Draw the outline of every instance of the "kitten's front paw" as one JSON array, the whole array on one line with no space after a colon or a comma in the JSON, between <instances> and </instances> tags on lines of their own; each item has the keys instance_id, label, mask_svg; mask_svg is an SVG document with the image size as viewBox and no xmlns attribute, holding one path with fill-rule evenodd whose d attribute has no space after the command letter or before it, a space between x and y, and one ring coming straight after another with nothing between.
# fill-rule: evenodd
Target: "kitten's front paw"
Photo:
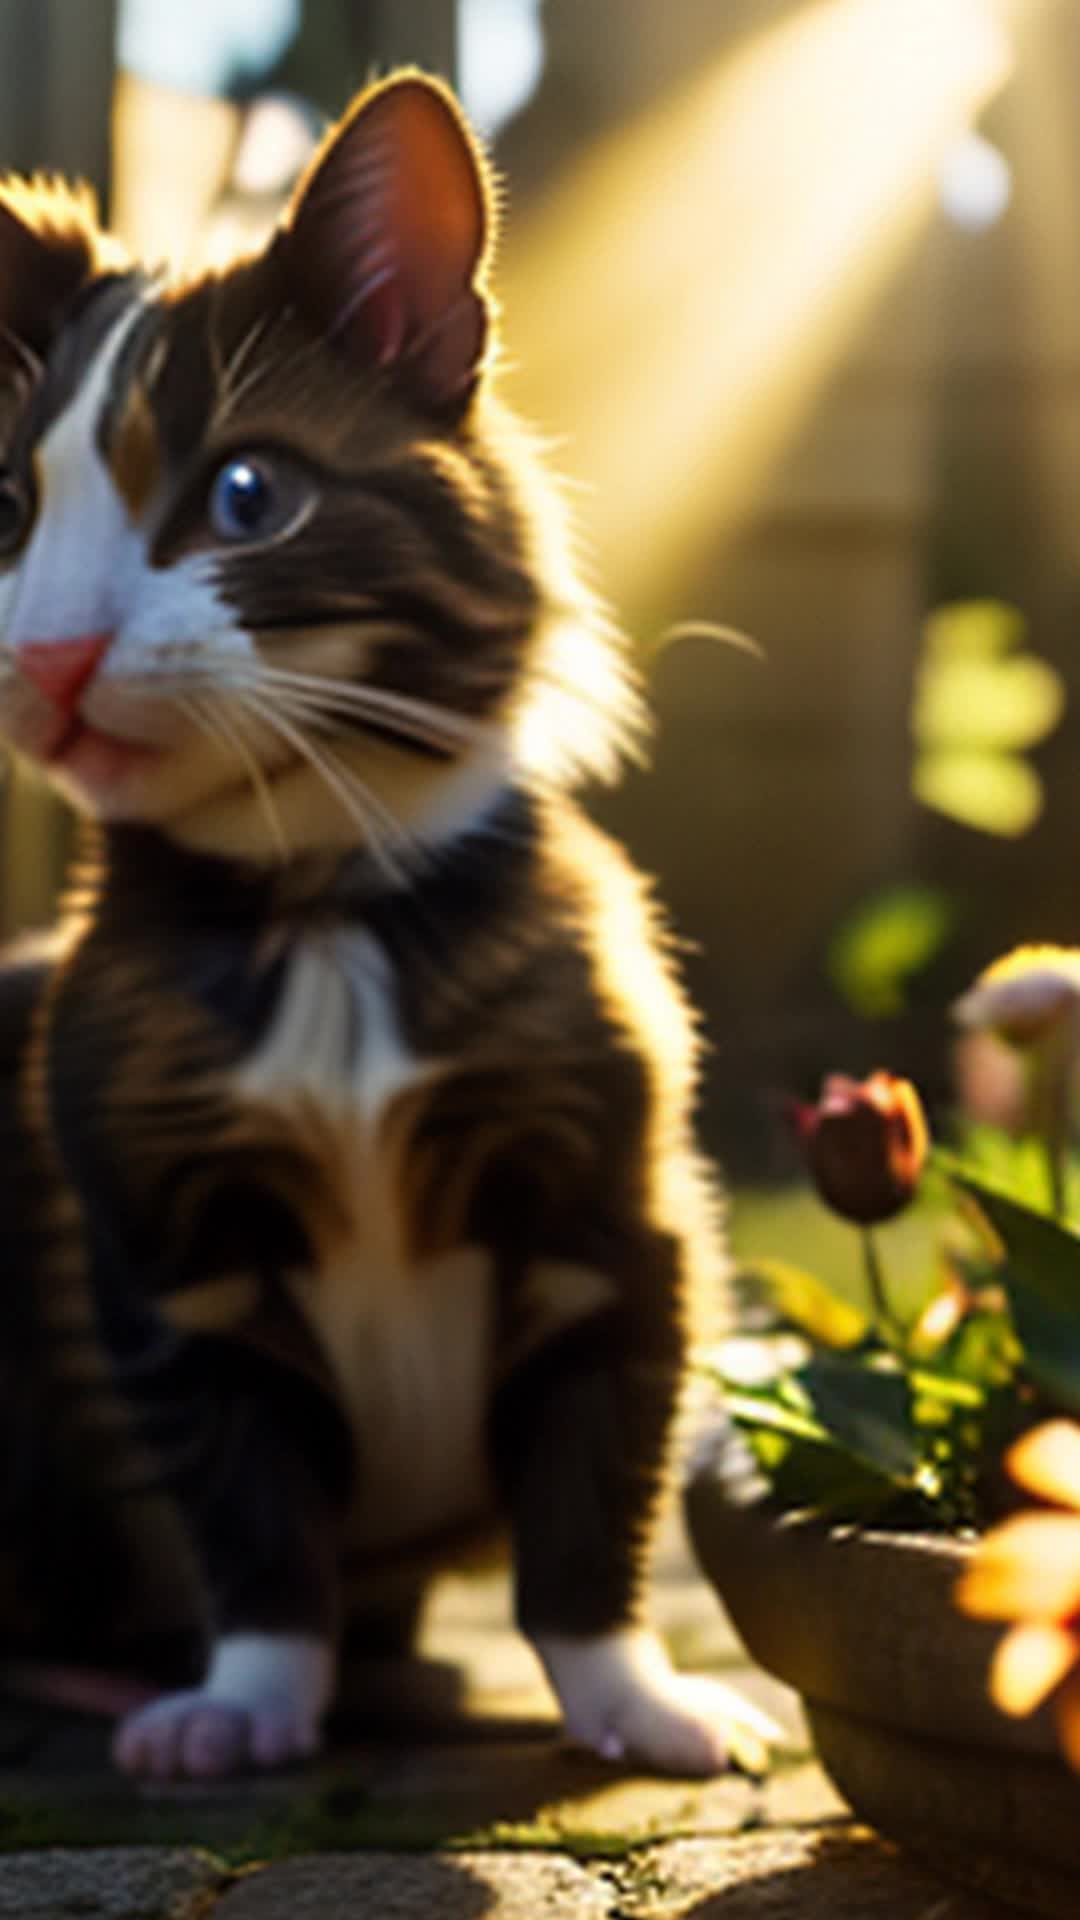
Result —
<instances>
[{"instance_id":1,"label":"kitten's front paw","mask_svg":"<svg viewBox=\"0 0 1080 1920\"><path fill-rule=\"evenodd\" d=\"M120 1725L113 1744L114 1760L123 1771L160 1780L181 1777L212 1779L243 1770L281 1765L313 1753L318 1746L318 1733L314 1723L298 1721L288 1709L270 1704L261 1708L210 1698L202 1688L167 1696L129 1715Z\"/></svg>"},{"instance_id":2,"label":"kitten's front paw","mask_svg":"<svg viewBox=\"0 0 1080 1920\"><path fill-rule=\"evenodd\" d=\"M555 1635L537 1639L536 1648L560 1702L570 1736L611 1761L632 1761L658 1772L689 1776L708 1776L721 1772L732 1761L754 1772L765 1770L769 1739L778 1732L757 1709L718 1681L675 1672L655 1635L635 1629L581 1641Z\"/></svg>"},{"instance_id":3,"label":"kitten's front paw","mask_svg":"<svg viewBox=\"0 0 1080 1920\"><path fill-rule=\"evenodd\" d=\"M120 1724L113 1743L114 1760L123 1771L160 1780L181 1777L211 1779L247 1769L276 1767L305 1758L318 1749L320 1718L330 1695L332 1668L330 1651L321 1641L300 1637L252 1634L229 1636L216 1646L205 1683L199 1688L162 1697L132 1712Z\"/></svg>"}]
</instances>

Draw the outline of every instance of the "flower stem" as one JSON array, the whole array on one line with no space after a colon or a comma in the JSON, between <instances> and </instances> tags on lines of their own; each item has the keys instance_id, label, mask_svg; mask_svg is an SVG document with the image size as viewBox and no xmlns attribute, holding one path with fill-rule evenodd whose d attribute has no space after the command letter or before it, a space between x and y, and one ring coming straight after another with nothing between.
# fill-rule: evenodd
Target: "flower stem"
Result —
<instances>
[{"instance_id":1,"label":"flower stem","mask_svg":"<svg viewBox=\"0 0 1080 1920\"><path fill-rule=\"evenodd\" d=\"M1049 1205L1053 1217L1060 1221L1065 1218L1067 1197L1067 1172L1069 1141L1069 1085L1075 1050L1071 1046L1067 1049L1050 1049L1033 1065L1031 1103L1032 1127L1041 1147L1045 1165Z\"/></svg>"},{"instance_id":2,"label":"flower stem","mask_svg":"<svg viewBox=\"0 0 1080 1920\"><path fill-rule=\"evenodd\" d=\"M889 1302L884 1280L884 1274L877 1243L872 1229L866 1227L862 1232L864 1267L874 1318L883 1337L892 1345L903 1340L903 1328L893 1313Z\"/></svg>"}]
</instances>

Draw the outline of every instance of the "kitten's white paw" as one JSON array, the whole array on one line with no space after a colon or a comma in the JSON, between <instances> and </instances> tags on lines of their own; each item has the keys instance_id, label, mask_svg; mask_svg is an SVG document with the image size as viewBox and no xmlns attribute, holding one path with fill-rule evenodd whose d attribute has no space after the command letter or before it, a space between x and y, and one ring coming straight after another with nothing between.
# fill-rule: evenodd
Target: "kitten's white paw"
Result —
<instances>
[{"instance_id":1,"label":"kitten's white paw","mask_svg":"<svg viewBox=\"0 0 1080 1920\"><path fill-rule=\"evenodd\" d=\"M559 1701L570 1736L611 1761L633 1761L658 1772L705 1777L722 1771L733 1757L745 1765L749 1751L761 1765L768 1735L775 1731L760 1713L719 1682L675 1672L656 1636L644 1630L625 1630L589 1640L544 1635L534 1643Z\"/></svg>"},{"instance_id":2,"label":"kitten's white paw","mask_svg":"<svg viewBox=\"0 0 1080 1920\"><path fill-rule=\"evenodd\" d=\"M167 1696L127 1717L118 1730L113 1747L114 1758L123 1771L162 1780L181 1776L210 1779L249 1768L280 1765L315 1751L319 1739L314 1724L297 1720L288 1710L271 1706L253 1709L244 1704L209 1698L202 1688Z\"/></svg>"},{"instance_id":3,"label":"kitten's white paw","mask_svg":"<svg viewBox=\"0 0 1080 1920\"><path fill-rule=\"evenodd\" d=\"M129 1714L119 1725L113 1744L114 1760L123 1771L160 1780L181 1776L210 1779L241 1770L279 1766L306 1757L318 1749L320 1718L330 1696L333 1658L324 1642L301 1637L250 1634L229 1636L216 1646L205 1682L198 1688L161 1697Z\"/></svg>"}]
</instances>

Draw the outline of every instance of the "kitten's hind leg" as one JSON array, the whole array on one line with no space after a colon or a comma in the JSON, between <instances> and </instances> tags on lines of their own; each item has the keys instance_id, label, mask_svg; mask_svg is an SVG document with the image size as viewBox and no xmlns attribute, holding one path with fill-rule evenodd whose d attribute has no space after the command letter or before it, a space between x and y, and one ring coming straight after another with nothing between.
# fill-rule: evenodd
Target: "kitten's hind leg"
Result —
<instances>
[{"instance_id":1,"label":"kitten's hind leg","mask_svg":"<svg viewBox=\"0 0 1080 1920\"><path fill-rule=\"evenodd\" d=\"M568 1733L601 1756L614 1762L635 1761L664 1773L708 1777L732 1763L756 1776L766 1770L770 1742L780 1733L776 1724L724 1683L709 1677L675 1671L657 1634L644 1627L583 1638L553 1634L536 1635L534 1646L562 1708Z\"/></svg>"},{"instance_id":2,"label":"kitten's hind leg","mask_svg":"<svg viewBox=\"0 0 1080 1920\"><path fill-rule=\"evenodd\" d=\"M512 1517L518 1620L541 1659L572 1736L612 1761L633 1760L659 1771L698 1776L719 1772L728 1763L731 1696L711 1681L676 1673L658 1639L643 1622L643 1592L650 1541L661 1499L685 1364L678 1309L681 1249L670 1235L641 1233L627 1243L612 1308L600 1318L556 1340L507 1385L497 1409L494 1435L497 1462Z\"/></svg>"}]
</instances>

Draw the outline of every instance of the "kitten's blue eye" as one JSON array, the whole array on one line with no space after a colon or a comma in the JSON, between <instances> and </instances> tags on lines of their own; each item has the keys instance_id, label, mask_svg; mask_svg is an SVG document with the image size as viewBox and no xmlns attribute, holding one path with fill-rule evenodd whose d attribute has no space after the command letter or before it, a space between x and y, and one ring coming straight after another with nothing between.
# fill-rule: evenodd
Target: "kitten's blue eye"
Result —
<instances>
[{"instance_id":1,"label":"kitten's blue eye","mask_svg":"<svg viewBox=\"0 0 1080 1920\"><path fill-rule=\"evenodd\" d=\"M219 540L235 544L260 541L292 531L304 516L315 495L311 480L286 456L276 460L266 456L238 454L224 462L214 477L208 494L207 511L210 527Z\"/></svg>"},{"instance_id":2,"label":"kitten's blue eye","mask_svg":"<svg viewBox=\"0 0 1080 1920\"><path fill-rule=\"evenodd\" d=\"M215 533L225 540L245 540L258 537L272 517L275 504L274 488L265 470L253 461L242 457L230 461L220 469L212 485L209 504L210 521Z\"/></svg>"}]
</instances>

